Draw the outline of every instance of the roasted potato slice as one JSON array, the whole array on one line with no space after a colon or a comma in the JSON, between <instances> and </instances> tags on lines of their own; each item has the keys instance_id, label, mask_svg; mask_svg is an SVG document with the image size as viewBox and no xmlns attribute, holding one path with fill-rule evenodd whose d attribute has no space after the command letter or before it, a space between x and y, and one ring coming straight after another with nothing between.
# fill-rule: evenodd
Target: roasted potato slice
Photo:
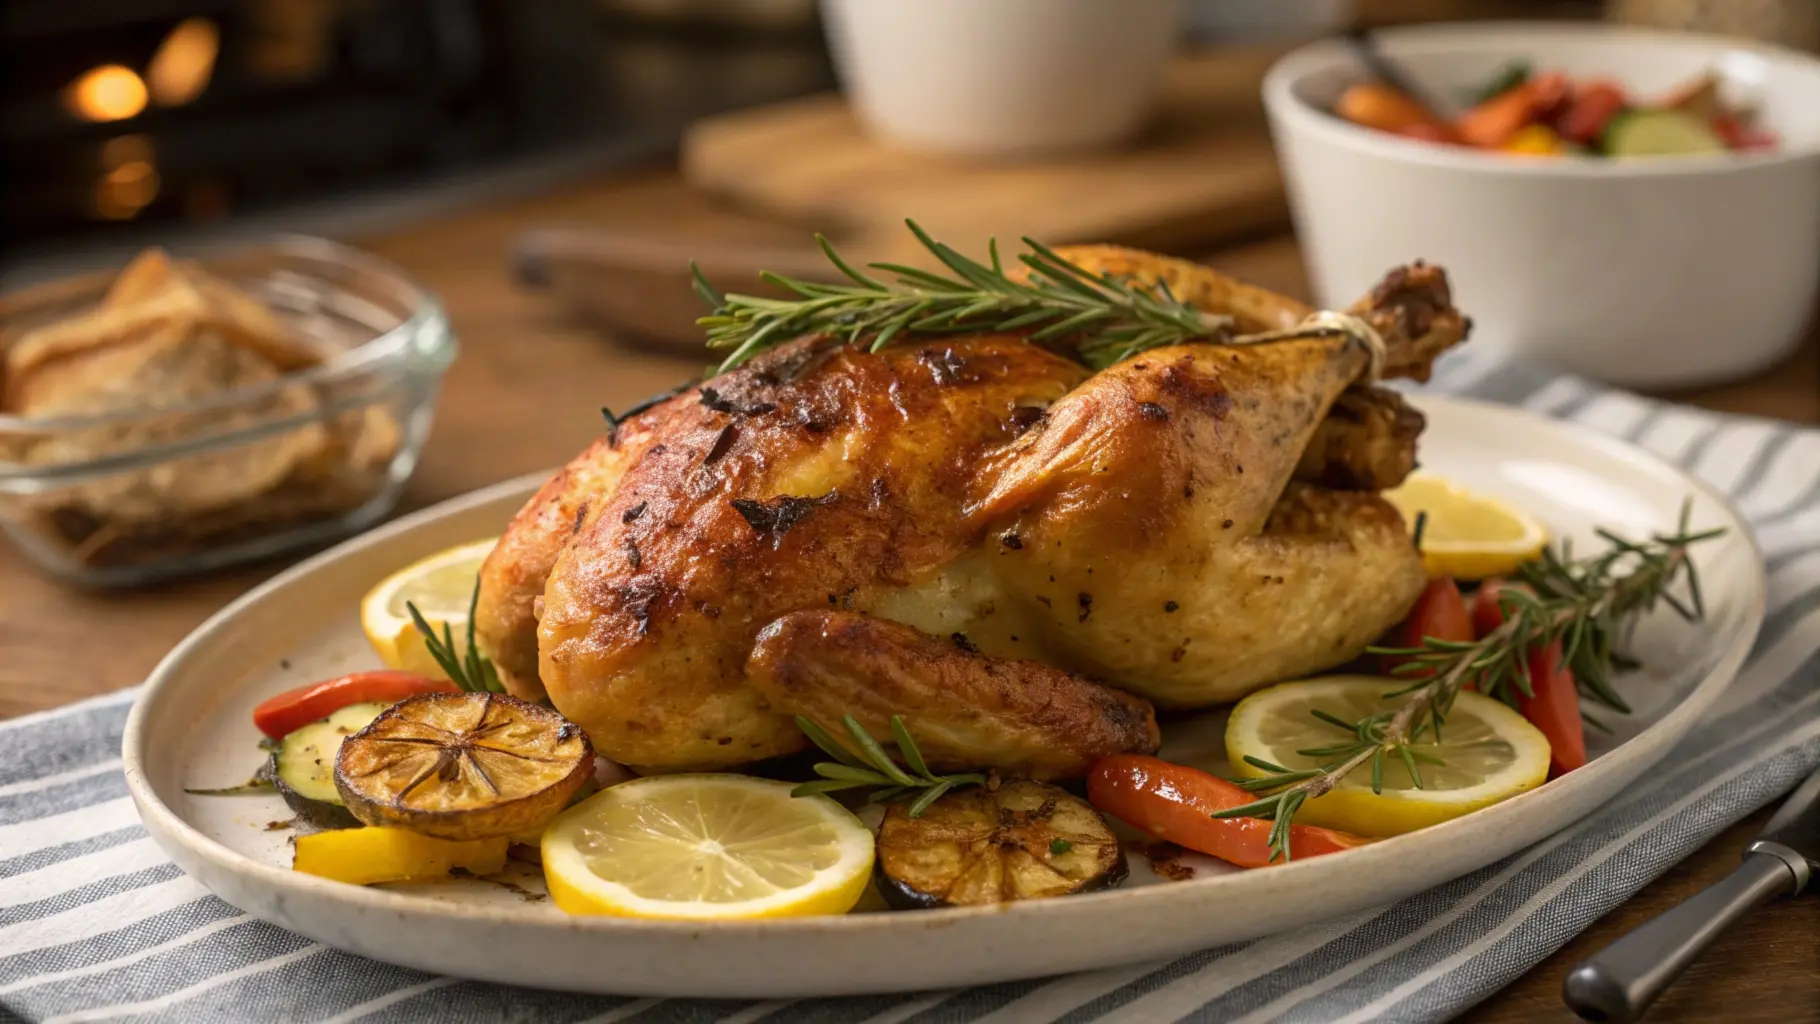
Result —
<instances>
[{"instance_id":1,"label":"roasted potato slice","mask_svg":"<svg viewBox=\"0 0 1820 1024\"><path fill-rule=\"evenodd\" d=\"M1078 893L1118 885L1129 873L1124 853L1108 824L1092 806L1059 788L1027 780L1011 780L992 790L981 787L953 792L932 803L919 817L910 818L907 801L891 804L882 823L877 841L876 878L880 893L894 908L907 909L986 904Z\"/></svg>"},{"instance_id":2,"label":"roasted potato slice","mask_svg":"<svg viewBox=\"0 0 1820 1024\"><path fill-rule=\"evenodd\" d=\"M398 703L342 743L335 769L335 786L352 815L366 825L401 827L423 835L452 840L471 840L532 831L545 826L592 776L595 754L583 730L548 708L501 694L484 692L428 693Z\"/></svg>"}]
</instances>

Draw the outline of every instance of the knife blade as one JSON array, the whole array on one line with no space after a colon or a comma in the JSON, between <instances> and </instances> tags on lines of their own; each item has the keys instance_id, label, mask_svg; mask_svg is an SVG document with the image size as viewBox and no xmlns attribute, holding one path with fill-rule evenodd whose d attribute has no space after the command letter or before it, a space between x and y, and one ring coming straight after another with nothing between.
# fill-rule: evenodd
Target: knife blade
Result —
<instances>
[{"instance_id":1,"label":"knife blade","mask_svg":"<svg viewBox=\"0 0 1820 1024\"><path fill-rule=\"evenodd\" d=\"M1729 926L1753 909L1779 896L1800 894L1820 872L1820 773L1818 769L1790 794L1759 835L1743 852L1743 863L1731 875L1619 938L1570 972L1563 985L1563 999L1584 1020L1600 1022L1633 1022Z\"/></svg>"}]
</instances>

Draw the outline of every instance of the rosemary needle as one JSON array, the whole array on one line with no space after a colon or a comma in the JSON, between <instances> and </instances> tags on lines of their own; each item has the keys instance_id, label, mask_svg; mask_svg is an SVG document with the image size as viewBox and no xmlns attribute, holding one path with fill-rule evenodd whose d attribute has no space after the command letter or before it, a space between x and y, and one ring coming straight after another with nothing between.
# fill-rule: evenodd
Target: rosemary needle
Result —
<instances>
[{"instance_id":1,"label":"rosemary needle","mask_svg":"<svg viewBox=\"0 0 1820 1024\"><path fill-rule=\"evenodd\" d=\"M858 788L872 788L868 802L884 802L919 793L908 809L909 817L919 817L932 803L948 791L961 786L985 784L986 776L976 773L940 775L931 772L900 716L893 715L890 722L893 741L904 763L900 766L851 714L842 718L842 726L852 741L851 749L814 720L798 715L795 723L816 746L835 760L816 764L813 769L821 778L797 785L791 795L802 796Z\"/></svg>"},{"instance_id":2,"label":"rosemary needle","mask_svg":"<svg viewBox=\"0 0 1820 1024\"><path fill-rule=\"evenodd\" d=\"M480 586L477 577L470 599L465 640L466 654L457 648L452 631L447 622L443 622L440 636L412 602L406 601L406 608L415 627L424 638L428 652L456 686L464 691L505 693L505 688L493 663L478 650L474 622Z\"/></svg>"}]
</instances>

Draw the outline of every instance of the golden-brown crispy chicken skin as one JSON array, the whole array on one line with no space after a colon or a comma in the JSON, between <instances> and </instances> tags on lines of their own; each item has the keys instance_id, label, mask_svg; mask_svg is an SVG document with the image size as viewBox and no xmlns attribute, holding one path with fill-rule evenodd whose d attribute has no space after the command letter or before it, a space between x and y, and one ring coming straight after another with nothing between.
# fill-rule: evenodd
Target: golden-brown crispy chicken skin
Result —
<instances>
[{"instance_id":1,"label":"golden-brown crispy chicken skin","mask_svg":"<svg viewBox=\"0 0 1820 1024\"><path fill-rule=\"evenodd\" d=\"M996 563L994 575L1013 604L1029 614L1056 663L1098 676L1171 707L1202 707L1239 698L1260 685L1318 670L1350 658L1404 615L1424 583L1424 573L1397 512L1375 494L1341 494L1290 483L1291 474L1333 400L1362 367L1366 354L1336 338L1272 344L1268 360L1239 349L1194 345L1156 350L1101 372L1052 409L1046 423L994 457L981 477L991 488L969 517L1019 542ZM1275 516L1282 503L1311 503L1322 516Z\"/></svg>"},{"instance_id":2,"label":"golden-brown crispy chicken skin","mask_svg":"<svg viewBox=\"0 0 1820 1024\"><path fill-rule=\"evenodd\" d=\"M897 343L877 354L816 338L794 341L627 420L614 443L596 444L528 504L484 568L478 632L518 693L535 693L527 653L556 708L584 726L604 755L647 770L725 768L803 749L792 714L834 715L846 700L870 727L883 727L882 693L901 697L912 733L953 762L1074 775L1107 751L1155 746L1093 679L1174 706L1201 706L1238 697L1261 684L1346 661L1405 612L1422 584L1421 565L1396 512L1368 489L1398 483L1421 425L1394 397L1358 384L1370 359L1357 342L1339 334L1249 347L1189 345L1151 351L1099 373L1016 337L972 335ZM1426 375L1428 361L1465 332L1436 269L1401 270L1352 311L1385 333L1387 372ZM1062 252L1089 268L1168 282L1173 293L1248 330L1293 326L1307 308L1184 262L1100 246ZM999 699L1021 684L1056 705L1034 717ZM870 669L883 673L873 700L855 692ZM920 660L929 664L924 687L910 677ZM1038 763L1027 753L1048 744L1055 755ZM1337 402L1358 416L1329 417Z\"/></svg>"},{"instance_id":3,"label":"golden-brown crispy chicken skin","mask_svg":"<svg viewBox=\"0 0 1820 1024\"><path fill-rule=\"evenodd\" d=\"M1086 369L1016 338L972 338L960 343L899 346L878 354L810 341L794 343L636 417L636 429L663 439L645 447L557 558L547 586L538 637L542 680L557 708L587 728L598 748L618 761L645 767L701 768L746 762L800 750L803 740L792 721L745 683L745 666L758 630L785 613L818 607L866 610L883 595L909 585L960 556L973 543L958 520L980 460L1088 374Z\"/></svg>"}]
</instances>

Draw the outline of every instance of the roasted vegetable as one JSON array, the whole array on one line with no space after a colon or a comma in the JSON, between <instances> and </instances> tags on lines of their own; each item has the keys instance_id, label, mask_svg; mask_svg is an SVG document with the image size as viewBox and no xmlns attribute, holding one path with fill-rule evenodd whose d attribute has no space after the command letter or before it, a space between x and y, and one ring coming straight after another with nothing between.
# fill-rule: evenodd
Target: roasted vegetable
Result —
<instances>
[{"instance_id":1,"label":"roasted vegetable","mask_svg":"<svg viewBox=\"0 0 1820 1024\"><path fill-rule=\"evenodd\" d=\"M256 707L252 715L255 726L271 738L280 740L299 728L322 719L342 708L358 703L375 703L387 705L420 693L436 691L454 692L457 688L450 682L432 679L416 673L391 670L373 670L353 673L306 685L269 698Z\"/></svg>"},{"instance_id":2,"label":"roasted vegetable","mask_svg":"<svg viewBox=\"0 0 1820 1024\"><path fill-rule=\"evenodd\" d=\"M448 877L456 868L477 876L497 873L504 868L509 841L503 837L466 841L447 841L401 829L368 827L334 830L300 836L296 839L293 870L358 885L391 882L435 880Z\"/></svg>"},{"instance_id":3,"label":"roasted vegetable","mask_svg":"<svg viewBox=\"0 0 1820 1024\"><path fill-rule=\"evenodd\" d=\"M1524 678L1528 685L1528 693L1520 687L1512 687L1517 710L1547 737L1551 750L1551 777L1557 777L1587 764L1584 726L1576 680L1572 668L1563 661L1561 640L1557 639L1544 645L1530 648L1524 661ZM1475 598L1472 615L1477 637L1484 637L1503 625L1507 616L1502 593L1514 589L1530 593L1529 587L1500 580L1489 581Z\"/></svg>"},{"instance_id":4,"label":"roasted vegetable","mask_svg":"<svg viewBox=\"0 0 1820 1024\"><path fill-rule=\"evenodd\" d=\"M1448 577L1433 577L1429 582L1408 615L1382 641L1385 646L1402 649L1421 648L1429 637L1454 642L1470 642L1476 638L1470 611L1456 581ZM1406 655L1379 655L1378 659L1380 671L1413 680L1432 677L1434 671L1427 669L1398 673L1398 667L1414 659Z\"/></svg>"},{"instance_id":5,"label":"roasted vegetable","mask_svg":"<svg viewBox=\"0 0 1820 1024\"><path fill-rule=\"evenodd\" d=\"M387 708L384 703L358 703L341 708L326 718L291 730L280 743L270 761L270 774L280 794L303 821L320 828L350 828L361 824L347 810L337 790L334 775L337 755L344 740L367 726Z\"/></svg>"},{"instance_id":6,"label":"roasted vegetable","mask_svg":"<svg viewBox=\"0 0 1820 1024\"><path fill-rule=\"evenodd\" d=\"M1251 817L1217 818L1212 815L1252 802L1256 797L1234 784L1195 768L1137 755L1118 755L1101 761L1087 778L1088 793L1095 806L1148 834L1243 867L1263 867L1282 862L1271 848L1272 821ZM1295 861L1364 845L1374 840L1332 829L1296 824L1290 828L1290 855Z\"/></svg>"},{"instance_id":7,"label":"roasted vegetable","mask_svg":"<svg viewBox=\"0 0 1820 1024\"><path fill-rule=\"evenodd\" d=\"M591 744L580 728L546 707L492 692L426 693L392 706L342 745L335 772L336 789L352 814L366 825L399 827L443 839L464 840L528 833L548 823L592 776L595 761Z\"/></svg>"},{"instance_id":8,"label":"roasted vegetable","mask_svg":"<svg viewBox=\"0 0 1820 1024\"><path fill-rule=\"evenodd\" d=\"M876 877L879 892L893 907L908 909L989 904L1078 893L1110 887L1124 880L1128 871L1124 853L1107 823L1090 805L1059 788L1027 780L1012 780L992 789L980 787L949 793L928 806L919 817L910 817L906 801L891 804L881 826L877 844Z\"/></svg>"}]
</instances>

